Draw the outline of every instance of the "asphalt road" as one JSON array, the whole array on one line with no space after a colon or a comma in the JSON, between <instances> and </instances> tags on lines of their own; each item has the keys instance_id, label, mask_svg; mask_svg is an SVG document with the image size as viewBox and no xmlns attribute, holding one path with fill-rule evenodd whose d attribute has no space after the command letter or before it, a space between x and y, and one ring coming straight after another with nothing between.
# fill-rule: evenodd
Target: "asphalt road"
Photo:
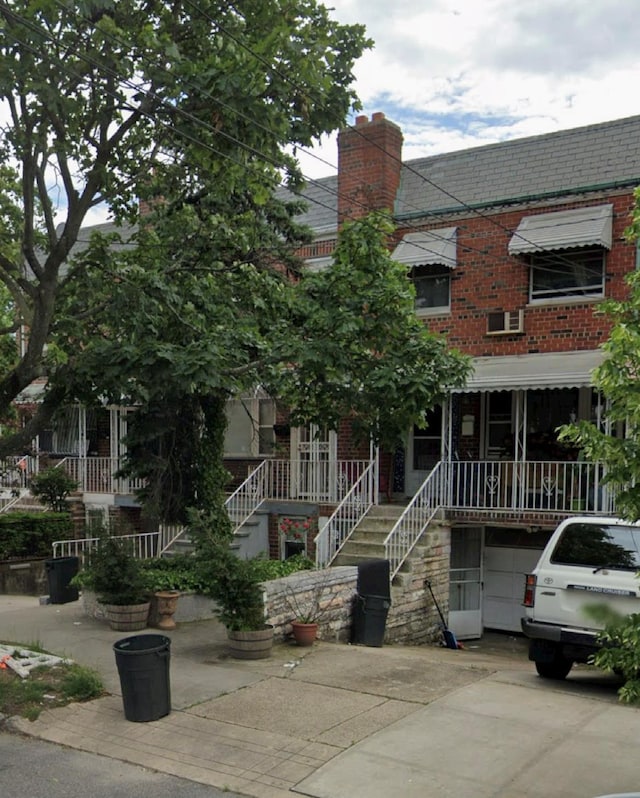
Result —
<instances>
[{"instance_id":1,"label":"asphalt road","mask_svg":"<svg viewBox=\"0 0 640 798\"><path fill-rule=\"evenodd\" d=\"M28 798L155 798L241 798L238 794L155 772L97 755L78 751L20 735L0 732L0 796L22 796Z\"/></svg>"}]
</instances>

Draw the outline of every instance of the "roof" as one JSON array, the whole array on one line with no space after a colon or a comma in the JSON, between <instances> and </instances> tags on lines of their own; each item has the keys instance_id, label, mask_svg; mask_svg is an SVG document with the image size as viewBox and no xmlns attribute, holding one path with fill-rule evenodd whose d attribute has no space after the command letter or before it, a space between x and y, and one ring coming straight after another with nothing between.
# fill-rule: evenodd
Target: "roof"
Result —
<instances>
[{"instance_id":1,"label":"roof","mask_svg":"<svg viewBox=\"0 0 640 798\"><path fill-rule=\"evenodd\" d=\"M545 251L554 251L573 247L598 246L611 250L612 242L612 230L613 206L609 204L568 210L523 217L509 243L508 250L510 254L518 254Z\"/></svg>"},{"instance_id":2,"label":"roof","mask_svg":"<svg viewBox=\"0 0 640 798\"><path fill-rule=\"evenodd\" d=\"M462 389L457 389L453 392L475 392L503 390L566 388L587 387L592 385L591 371L602 363L604 355L602 349L592 350L473 358L474 372Z\"/></svg>"},{"instance_id":3,"label":"roof","mask_svg":"<svg viewBox=\"0 0 640 798\"><path fill-rule=\"evenodd\" d=\"M640 180L640 115L624 119L505 142L442 155L438 155L410 162L403 171L396 207L396 215L413 215L418 208L435 212L462 208L466 205L474 206L508 202L621 184L635 186Z\"/></svg>"},{"instance_id":4,"label":"roof","mask_svg":"<svg viewBox=\"0 0 640 798\"><path fill-rule=\"evenodd\" d=\"M640 184L640 115L628 118L427 157L404 162L395 210L396 216L401 218L463 210L467 206L478 208L574 193L581 191ZM312 181L302 192L309 200L308 210L298 219L314 229L337 227L337 176Z\"/></svg>"}]
</instances>

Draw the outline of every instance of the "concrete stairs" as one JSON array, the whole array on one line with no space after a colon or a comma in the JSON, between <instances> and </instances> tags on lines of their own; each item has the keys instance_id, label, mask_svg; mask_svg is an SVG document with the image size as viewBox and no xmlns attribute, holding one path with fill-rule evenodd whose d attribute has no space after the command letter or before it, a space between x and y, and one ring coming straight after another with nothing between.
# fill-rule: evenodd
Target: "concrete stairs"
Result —
<instances>
[{"instance_id":1,"label":"concrete stairs","mask_svg":"<svg viewBox=\"0 0 640 798\"><path fill-rule=\"evenodd\" d=\"M364 560L372 558L385 558L384 541L405 508L400 505L374 505L358 525L334 562L335 565L357 565ZM393 579L392 584L392 600L395 592L399 593L411 585L416 576L423 572L426 553L425 548L418 542Z\"/></svg>"}]
</instances>

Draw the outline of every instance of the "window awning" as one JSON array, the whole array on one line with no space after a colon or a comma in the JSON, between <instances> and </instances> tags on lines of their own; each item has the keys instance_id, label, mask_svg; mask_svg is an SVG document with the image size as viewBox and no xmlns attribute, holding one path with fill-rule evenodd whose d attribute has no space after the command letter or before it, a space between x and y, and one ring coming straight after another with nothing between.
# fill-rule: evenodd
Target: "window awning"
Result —
<instances>
[{"instance_id":1,"label":"window awning","mask_svg":"<svg viewBox=\"0 0 640 798\"><path fill-rule=\"evenodd\" d=\"M520 254L544 251L551 251L576 247L599 246L610 249L612 245L612 204L589 207L523 217L509 243L508 248L509 254Z\"/></svg>"},{"instance_id":2,"label":"window awning","mask_svg":"<svg viewBox=\"0 0 640 798\"><path fill-rule=\"evenodd\" d=\"M604 354L602 350L587 350L571 352L544 353L510 356L473 358L474 372L464 387L453 392L482 392L506 390L566 388L587 387L592 385L591 372L603 362Z\"/></svg>"},{"instance_id":3,"label":"window awning","mask_svg":"<svg viewBox=\"0 0 640 798\"><path fill-rule=\"evenodd\" d=\"M456 265L456 249L457 227L451 227L406 234L396 247L392 255L393 259L404 264L413 266L437 264L443 265L453 269Z\"/></svg>"}]
</instances>

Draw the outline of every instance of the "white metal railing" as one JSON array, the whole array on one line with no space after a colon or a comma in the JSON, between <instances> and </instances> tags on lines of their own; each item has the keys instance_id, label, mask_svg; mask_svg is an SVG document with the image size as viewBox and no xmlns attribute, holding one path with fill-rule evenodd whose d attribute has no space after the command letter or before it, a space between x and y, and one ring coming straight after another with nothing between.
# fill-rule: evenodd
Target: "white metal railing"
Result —
<instances>
[{"instance_id":1,"label":"white metal railing","mask_svg":"<svg viewBox=\"0 0 640 798\"><path fill-rule=\"evenodd\" d=\"M112 494L131 495L144 486L144 480L119 477L115 476L123 465L123 458L102 457L72 458L64 458L60 465L78 484L78 489L83 492Z\"/></svg>"},{"instance_id":2,"label":"white metal railing","mask_svg":"<svg viewBox=\"0 0 640 798\"><path fill-rule=\"evenodd\" d=\"M226 501L227 510L236 530L242 526L260 506L265 499L301 500L317 503L332 503L341 501L370 465L370 461L358 460L318 461L298 460L265 460L255 469L249 475Z\"/></svg>"},{"instance_id":3,"label":"white metal railing","mask_svg":"<svg viewBox=\"0 0 640 798\"><path fill-rule=\"evenodd\" d=\"M463 509L498 512L576 514L581 513L615 515L615 498L613 492L601 483L604 472L603 465L578 461L528 461L524 462L506 461L455 461L447 464L447 488L446 504L449 508L457 510Z\"/></svg>"},{"instance_id":4,"label":"white metal railing","mask_svg":"<svg viewBox=\"0 0 640 798\"><path fill-rule=\"evenodd\" d=\"M118 539L129 541L132 556L142 559L148 559L158 556L159 537L158 533L141 533L119 536ZM95 537L78 540L67 540L55 541L52 545L54 559L59 557L78 556L82 563L86 556L99 542L99 538Z\"/></svg>"},{"instance_id":5,"label":"white metal railing","mask_svg":"<svg viewBox=\"0 0 640 798\"><path fill-rule=\"evenodd\" d=\"M372 505L377 502L378 468L377 459L370 462L348 491L336 509L319 531L314 540L316 553L316 568L326 568L337 555L359 522L366 514Z\"/></svg>"},{"instance_id":6,"label":"white metal railing","mask_svg":"<svg viewBox=\"0 0 640 798\"><path fill-rule=\"evenodd\" d=\"M390 563L390 577L394 577L416 544L426 527L444 503L447 485L446 481L447 473L444 462L439 461L430 473L389 533L384 542L385 550L385 557Z\"/></svg>"}]
</instances>

